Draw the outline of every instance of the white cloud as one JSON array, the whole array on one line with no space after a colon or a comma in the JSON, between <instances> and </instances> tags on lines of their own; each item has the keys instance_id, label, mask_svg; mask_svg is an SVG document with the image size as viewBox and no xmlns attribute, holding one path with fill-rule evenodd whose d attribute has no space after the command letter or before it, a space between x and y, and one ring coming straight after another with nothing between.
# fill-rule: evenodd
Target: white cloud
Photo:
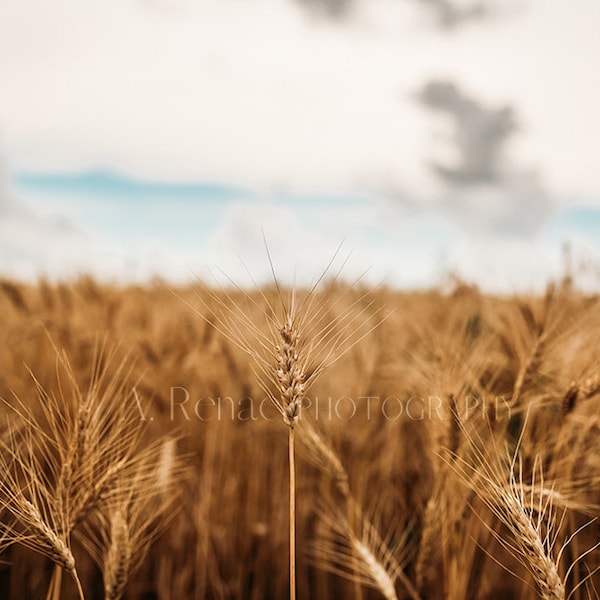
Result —
<instances>
[{"instance_id":1,"label":"white cloud","mask_svg":"<svg viewBox=\"0 0 600 600\"><path fill-rule=\"evenodd\" d=\"M560 247L546 246L537 238L528 240L516 239L472 238L460 254L456 256L456 264L455 273L467 281L476 283L484 290L500 293L509 293L515 291L526 292L542 292L550 280L557 280L561 273L561 260Z\"/></svg>"},{"instance_id":2,"label":"white cloud","mask_svg":"<svg viewBox=\"0 0 600 600\"><path fill-rule=\"evenodd\" d=\"M220 269L227 273L225 279L218 271L215 278L222 283L229 277L238 284L251 284L253 279L260 283L268 282L272 279L265 242L268 246L277 276L285 283L311 284L340 249L332 273L342 266L341 278L350 282L358 279L370 285L386 284L403 287L428 287L439 284L450 271L457 270L455 260L464 245L459 230L449 220L434 213L407 214L389 205L388 201L362 198L348 204L332 201L304 203L300 199L282 206L275 203L262 204L238 203L231 206L221 226L213 238L211 253Z\"/></svg>"},{"instance_id":3,"label":"white cloud","mask_svg":"<svg viewBox=\"0 0 600 600\"><path fill-rule=\"evenodd\" d=\"M237 283L251 283L253 278L259 282L268 282L272 280L268 254L272 257L276 275L285 283L308 284L320 275L339 249L338 267L351 252L352 256L342 274L343 278L353 280L371 266L365 247L364 230L370 226L377 227L376 212L367 205L342 206L325 202L321 205L313 202L302 206L302 199L282 205L275 202L254 203L235 203L229 209L222 224L212 237L211 248L216 264ZM369 279L373 283L373 273Z\"/></svg>"},{"instance_id":4,"label":"white cloud","mask_svg":"<svg viewBox=\"0 0 600 600\"><path fill-rule=\"evenodd\" d=\"M43 217L36 215L22 205L15 203L0 203L0 261L2 265L2 275L32 280L41 275L53 277L87 270L89 266L88 241L85 235L69 222L58 217L54 218L49 216Z\"/></svg>"},{"instance_id":5,"label":"white cloud","mask_svg":"<svg viewBox=\"0 0 600 600\"><path fill-rule=\"evenodd\" d=\"M594 132L600 131L600 85L592 57L600 54L600 4L595 0L580 0L576 9L560 0L531 0L521 12L442 34L424 25L415 3L396 0L354 0L351 10L339 23L313 17L295 0L104 0L6 0L0 4L0 126L11 165L17 170L73 170L103 167L150 179L188 179L248 184L273 200L261 203L240 202L232 206L213 234L183 248L162 232L121 241L99 226L21 205L0 189L0 250L5 274L60 274L86 269L108 277L143 278L159 272L184 281L201 260L243 277L235 254L239 253L260 278L268 276L260 231L264 228L269 244L286 277L295 263L299 279L311 277L323 267L345 237L355 273L371 266L370 280L428 286L446 270L456 269L490 283L504 281L503 271L518 283L555 270L558 243L509 239L507 232L530 232L579 196L594 206L600 204L600 149ZM444 78L469 91L484 107L514 106L521 127L508 152L509 164L538 167L548 197L535 187L536 179L523 169L500 186L457 192L441 191L427 164L439 146L427 114L414 98L425 82ZM300 207L308 194L323 193L323 206ZM330 200L337 191L363 201L342 205ZM296 192L295 201L279 203L290 189Z\"/></svg>"},{"instance_id":6,"label":"white cloud","mask_svg":"<svg viewBox=\"0 0 600 600\"><path fill-rule=\"evenodd\" d=\"M368 66L369 56L362 56L357 32L346 34L315 28L284 3L265 0L244 4L227 0L190 7L168 19L125 3L106 2L102 11L87 2L85 11L73 4L60 22L50 17L45 27L44 5L35 20L22 18L21 30L38 29L23 49L23 42L5 37L2 50L8 79L2 88L12 90L0 100L0 118L21 165L62 168L101 163L148 175L312 184L346 185L379 170L382 162L394 165L397 159L384 149L403 131L400 123L387 128L398 116L393 80L387 78L393 64L376 50Z\"/></svg>"},{"instance_id":7,"label":"white cloud","mask_svg":"<svg viewBox=\"0 0 600 600\"><path fill-rule=\"evenodd\" d=\"M382 199L358 198L352 201L295 197L287 199L230 201L226 210L217 212L215 226L195 236L193 223L184 230L175 226L161 227L160 222L175 224L172 204L168 202L153 206L153 225L146 235L116 235L107 219L85 223L69 212L67 205L53 209L41 200L26 206L19 202L0 204L0 275L29 279L42 275L54 278L67 278L85 272L110 281L145 281L154 276L160 276L171 282L189 282L197 276L208 279L211 271L221 283L225 281L222 271L239 285L271 282L271 273L263 236L267 242L277 275L286 284L308 285L323 271L341 243L342 247L332 274L349 257L341 277L350 282L364 273L363 282L373 285L382 283L409 288L428 287L442 283L449 273L456 273L488 290L501 291L540 289L549 278L561 275L562 246L567 239L575 240L575 256L581 256L584 247L592 265L600 250L596 241L580 231L578 221L586 216L577 213L569 226L559 214L530 239L499 237L461 226L447 215L430 211L413 212L401 209ZM129 207L127 219L137 224L146 217L147 205L135 202ZM597 270L588 279L597 288L599 281ZM180 214L181 223L190 219L190 212Z\"/></svg>"},{"instance_id":8,"label":"white cloud","mask_svg":"<svg viewBox=\"0 0 600 600\"><path fill-rule=\"evenodd\" d=\"M570 190L600 194L595 166L600 155L591 132L600 129L600 88L590 56L600 54L600 39L596 34L598 11L596 0L582 0L576 11L558 0L533 1L531 9L452 36L419 29L414 4L387 0L359 2L352 16L339 26L311 19L295 2L276 0L221 0L161 2L58 0L54 2L6 0L0 8L0 121L11 157L18 168L71 169L102 165L153 178L187 178L315 186L332 189L378 188L388 185L420 192L431 184L424 166L430 130L411 95L429 77L450 77L489 97L492 103L515 105L524 118L524 132L514 150L549 174L548 183L563 194Z\"/></svg>"}]
</instances>

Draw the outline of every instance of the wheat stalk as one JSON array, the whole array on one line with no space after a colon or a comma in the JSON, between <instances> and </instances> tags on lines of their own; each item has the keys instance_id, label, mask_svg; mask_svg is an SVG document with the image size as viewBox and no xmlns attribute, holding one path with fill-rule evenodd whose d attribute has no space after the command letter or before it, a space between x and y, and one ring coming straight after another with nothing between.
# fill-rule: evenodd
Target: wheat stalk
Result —
<instances>
[{"instance_id":1,"label":"wheat stalk","mask_svg":"<svg viewBox=\"0 0 600 600\"><path fill-rule=\"evenodd\" d=\"M397 600L396 583L400 579L410 598L419 600L418 593L406 577L403 567L409 556L407 549L407 533L402 533L392 530L384 541L377 529L356 505L357 514L350 520L345 512L336 507L327 506L318 511L327 529L313 542L313 555L319 562L319 566L348 579L377 590L388 600Z\"/></svg>"},{"instance_id":2,"label":"wheat stalk","mask_svg":"<svg viewBox=\"0 0 600 600\"><path fill-rule=\"evenodd\" d=\"M561 600L565 598L565 585L559 574L558 559L554 557L553 551L561 521L557 525L551 494L533 496L533 490L540 488L534 479L537 472L543 485L543 476L541 462L535 461L530 484L525 482L519 454L520 437L512 456L503 457L496 447L494 438L490 439L491 449L487 452L463 429L467 438L471 442L472 462L458 457L448 463L466 483L471 486L476 494L498 519L512 533L513 544L493 531L497 540L529 569L540 594L546 600ZM526 499L526 490L531 494L531 500ZM527 509L531 505L535 505L533 509ZM556 554L560 557L561 551Z\"/></svg>"},{"instance_id":3,"label":"wheat stalk","mask_svg":"<svg viewBox=\"0 0 600 600\"><path fill-rule=\"evenodd\" d=\"M262 304L230 280L247 304L259 310L265 316L266 334L238 305L229 293L225 292L225 301L215 295L210 295L219 308L215 311L204 303L208 316L199 313L209 326L214 326L231 342L250 356L254 361L256 377L260 386L280 414L288 430L289 497L289 550L290 600L296 600L296 549L295 545L296 509L295 428L300 418L303 400L309 388L326 368L336 361L373 330L381 321L374 323L358 319L365 309L354 310L364 302L364 295L357 300L337 319L328 318L327 303L317 304L317 288L335 260L337 253L303 299L299 301L296 290L291 289L287 302L277 279L272 260L267 247L267 252L277 292L279 311L260 289L259 298ZM366 304L367 308L373 306L371 302ZM376 317L380 311L374 311Z\"/></svg>"},{"instance_id":4,"label":"wheat stalk","mask_svg":"<svg viewBox=\"0 0 600 600\"><path fill-rule=\"evenodd\" d=\"M125 387L128 374L125 362L119 363L110 376L105 375L117 350L109 351L101 345L96 347L89 387L85 393L81 391L66 355L55 348L57 359L58 394L48 393L32 373L32 377L40 399L40 415L36 414L18 398L8 405L18 424L0 448L0 501L13 517L14 521L3 524L7 540L19 543L46 556L72 576L83 598L71 548L71 535L102 506L109 510L119 502L119 481L135 481L141 494L156 469L148 466L148 457L159 453L161 447L156 444L140 448L141 424L135 403L128 396ZM60 576L55 570L50 587L54 596L60 594Z\"/></svg>"},{"instance_id":5,"label":"wheat stalk","mask_svg":"<svg viewBox=\"0 0 600 600\"><path fill-rule=\"evenodd\" d=\"M103 567L105 592L105 600L119 600L122 596L126 588L132 555L132 546L129 528L129 524L122 510L115 510L110 518L110 542L107 549Z\"/></svg>"},{"instance_id":6,"label":"wheat stalk","mask_svg":"<svg viewBox=\"0 0 600 600\"><path fill-rule=\"evenodd\" d=\"M9 442L3 443L0 452L0 505L12 515L13 520L2 524L3 535L2 546L18 543L48 558L58 567L68 572L76 584L79 596L83 600L84 595L77 571L75 559L70 546L70 537L65 526L67 519L43 474L43 466L37 455L32 430L26 428L21 434L21 439L17 440L14 435L10 435Z\"/></svg>"},{"instance_id":7,"label":"wheat stalk","mask_svg":"<svg viewBox=\"0 0 600 600\"><path fill-rule=\"evenodd\" d=\"M183 464L175 449L176 438L167 437L146 448L136 470L127 472L126 476L121 475L116 481L113 496L109 501L102 502L94 514L94 518L86 521L79 539L102 570L106 600L119 600L123 595L130 577L141 565L153 542L165 529L177 513L179 494L179 483L183 473Z\"/></svg>"},{"instance_id":8,"label":"wheat stalk","mask_svg":"<svg viewBox=\"0 0 600 600\"><path fill-rule=\"evenodd\" d=\"M353 580L376 588L387 598L395 598L395 581L400 580L412 600L418 600L419 594L404 572L401 560L394 557L395 553L405 556L408 549L402 545L406 538L400 535L396 541L393 550L379 535L376 528L366 516L351 492L347 472L337 454L309 420L304 419L300 425L300 431L310 459L330 476L336 488L346 502L346 515L334 519L329 515L325 516L325 523L336 523L332 529L349 541L350 561L342 554L327 550L328 544L322 540L316 542L317 555L325 559L325 566ZM330 514L338 514L337 510L331 510Z\"/></svg>"}]
</instances>

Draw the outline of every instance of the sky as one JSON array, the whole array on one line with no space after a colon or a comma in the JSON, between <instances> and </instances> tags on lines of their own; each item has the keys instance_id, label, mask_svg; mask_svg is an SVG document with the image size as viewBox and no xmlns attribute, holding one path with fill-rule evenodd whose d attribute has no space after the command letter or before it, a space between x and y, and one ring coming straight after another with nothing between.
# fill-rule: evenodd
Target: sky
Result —
<instances>
[{"instance_id":1,"label":"sky","mask_svg":"<svg viewBox=\"0 0 600 600\"><path fill-rule=\"evenodd\" d=\"M564 273L567 251L588 285L598 287L600 256L600 110L600 80L594 58L600 55L600 3L593 0L304 0L4 0L0 5L0 275L30 280L40 276L64 279L86 272L107 280L140 282L158 276L176 283L226 274L240 284L270 279L267 245L279 278L304 284L318 276L340 245L347 279L363 275L368 283L418 288L441 285L454 275L493 291L531 290Z\"/></svg>"}]
</instances>

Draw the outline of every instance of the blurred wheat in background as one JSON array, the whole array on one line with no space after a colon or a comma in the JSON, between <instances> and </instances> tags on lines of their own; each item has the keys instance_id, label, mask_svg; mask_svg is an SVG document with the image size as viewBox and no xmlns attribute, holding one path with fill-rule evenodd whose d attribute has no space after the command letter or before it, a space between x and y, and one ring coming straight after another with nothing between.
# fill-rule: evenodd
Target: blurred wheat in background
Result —
<instances>
[{"instance_id":1,"label":"blurred wheat in background","mask_svg":"<svg viewBox=\"0 0 600 600\"><path fill-rule=\"evenodd\" d=\"M292 291L271 286L251 292L194 285L173 290L161 283L116 288L85 277L72 284L0 282L0 394L3 398L0 494L3 532L0 595L4 598L283 598L289 595L288 457L285 432L293 416L296 440L296 587L298 598L595 598L600 581L598 443L600 305L597 296L582 294L567 278L537 296L491 296L458 282L452 290L405 293L324 281L314 290ZM285 343L289 322L297 333L291 371L301 380L294 416L279 401L285 376L274 352Z\"/></svg>"}]
</instances>

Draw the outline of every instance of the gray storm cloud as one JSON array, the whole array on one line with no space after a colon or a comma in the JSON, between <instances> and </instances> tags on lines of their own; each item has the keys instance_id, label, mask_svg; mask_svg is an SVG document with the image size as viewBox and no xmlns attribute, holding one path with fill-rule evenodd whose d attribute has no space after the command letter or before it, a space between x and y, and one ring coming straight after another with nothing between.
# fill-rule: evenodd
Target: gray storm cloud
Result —
<instances>
[{"instance_id":1,"label":"gray storm cloud","mask_svg":"<svg viewBox=\"0 0 600 600\"><path fill-rule=\"evenodd\" d=\"M444 113L452 119L454 127L451 143L457 157L456 164L450 165L432 162L432 169L445 181L452 184L470 184L497 183L506 176L505 151L506 142L517 129L515 113L512 107L488 108L464 93L453 82L442 80L435 80L426 84L419 95L421 102L430 109Z\"/></svg>"},{"instance_id":2,"label":"gray storm cloud","mask_svg":"<svg viewBox=\"0 0 600 600\"><path fill-rule=\"evenodd\" d=\"M472 230L498 233L503 235L520 236L531 234L541 225L552 209L552 201L544 190L536 171L513 160L507 148L509 140L518 131L516 110L512 106L490 107L465 92L450 80L434 80L427 83L419 92L418 99L428 110L444 114L450 118L453 127L445 148L454 156L452 160L429 160L429 168L445 186L440 206Z\"/></svg>"},{"instance_id":3,"label":"gray storm cloud","mask_svg":"<svg viewBox=\"0 0 600 600\"><path fill-rule=\"evenodd\" d=\"M451 30L472 21L479 21L485 19L493 14L493 10L488 2L483 1L473 2L465 6L464 3L458 3L451 0L418 0L419 4L431 11L439 26L444 29Z\"/></svg>"},{"instance_id":4,"label":"gray storm cloud","mask_svg":"<svg viewBox=\"0 0 600 600\"><path fill-rule=\"evenodd\" d=\"M493 15L495 11L488 0L480 0L467 4L453 0L416 0L414 5L429 12L433 17L437 26L445 30L454 30L470 22L481 21ZM315 14L334 20L341 20L346 17L358 2L364 2L368 0L293 0Z\"/></svg>"},{"instance_id":5,"label":"gray storm cloud","mask_svg":"<svg viewBox=\"0 0 600 600\"><path fill-rule=\"evenodd\" d=\"M332 19L337 20L344 18L351 10L354 4L355 0L295 0L313 13Z\"/></svg>"}]
</instances>

